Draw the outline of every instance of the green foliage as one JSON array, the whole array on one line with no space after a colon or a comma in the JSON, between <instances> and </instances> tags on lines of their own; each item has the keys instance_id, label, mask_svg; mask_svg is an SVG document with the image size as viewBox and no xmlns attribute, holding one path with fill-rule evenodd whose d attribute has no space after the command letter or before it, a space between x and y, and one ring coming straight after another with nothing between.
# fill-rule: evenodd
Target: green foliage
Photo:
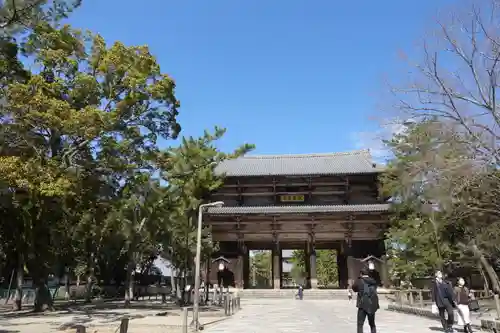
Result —
<instances>
[{"instance_id":1,"label":"green foliage","mask_svg":"<svg viewBox=\"0 0 500 333\"><path fill-rule=\"evenodd\" d=\"M215 166L226 159L235 158L254 148L246 144L228 154L219 151L213 144L225 134L225 129L216 128L213 134L208 132L199 138L184 138L179 146L161 150L157 140L176 139L182 127L176 122L180 104L175 95L175 84L172 78L162 72L158 63L146 46L127 46L119 42L107 46L101 36L73 29L69 26L56 27L48 23L49 18L57 20L69 10L62 1L47 2L42 0L28 10L34 15L21 43L8 36L0 46L0 135L0 208L5 217L0 224L0 269L8 266L7 272L21 264L37 285L43 287L48 275L69 272L71 276L86 279L90 298L91 282L106 283L128 281L132 286L132 272L136 266L146 267L159 252L167 255L179 270L189 271L194 254L196 212L200 204L207 200L210 192L222 185L222 178L214 173ZM203 252L206 257L215 247L207 230L203 231ZM5 19L18 10L8 9L1 15L15 34L18 21ZM28 57L35 64L28 70L22 66L23 57ZM45 300L37 303L37 310L42 310ZM15 6L36 4L18 1Z\"/></svg>"},{"instance_id":2,"label":"green foliage","mask_svg":"<svg viewBox=\"0 0 500 333\"><path fill-rule=\"evenodd\" d=\"M0 10L0 38L11 35L17 34L33 28L40 24L49 22L54 23L62 19L67 17L68 14L81 5L82 0L2 0Z\"/></svg>"},{"instance_id":3,"label":"green foliage","mask_svg":"<svg viewBox=\"0 0 500 333\"><path fill-rule=\"evenodd\" d=\"M316 250L316 265L317 273L318 285L328 287L338 287L338 273L337 254L337 250Z\"/></svg>"},{"instance_id":4,"label":"green foliage","mask_svg":"<svg viewBox=\"0 0 500 333\"><path fill-rule=\"evenodd\" d=\"M232 153L228 154L220 151L215 147L215 143L223 136L226 130L217 126L212 134L206 130L203 136L198 138L190 137L183 137L180 146L170 148L160 153L157 162L158 167L161 171L161 176L168 184L168 190L175 206L171 213L170 221L171 225L164 240L163 248L167 250L176 267L187 270L186 263L193 262L196 242L197 212L199 205L206 202L209 198L210 193L220 187L223 183L223 177L215 175L214 168L222 161L238 157L253 149L253 145L246 144L239 147ZM217 245L212 243L209 229L204 227L202 254L206 259Z\"/></svg>"},{"instance_id":5,"label":"green foliage","mask_svg":"<svg viewBox=\"0 0 500 333\"><path fill-rule=\"evenodd\" d=\"M328 287L333 287L338 286L338 273L337 254L336 250L316 250L316 271L318 283L319 286ZM307 273L306 275L306 260L308 260L305 255L305 251L301 250L293 250L291 261L292 265L292 277L297 284L304 284Z\"/></svg>"},{"instance_id":6,"label":"green foliage","mask_svg":"<svg viewBox=\"0 0 500 333\"><path fill-rule=\"evenodd\" d=\"M264 288L268 287L272 285L272 251L254 251L253 256L250 256L250 285L259 288Z\"/></svg>"}]
</instances>

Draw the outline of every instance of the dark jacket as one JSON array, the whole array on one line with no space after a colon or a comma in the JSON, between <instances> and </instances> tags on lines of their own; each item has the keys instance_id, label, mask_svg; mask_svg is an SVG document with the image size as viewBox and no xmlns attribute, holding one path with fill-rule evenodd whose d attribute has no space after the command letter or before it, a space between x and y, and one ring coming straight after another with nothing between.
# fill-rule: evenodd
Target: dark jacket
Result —
<instances>
[{"instance_id":1,"label":"dark jacket","mask_svg":"<svg viewBox=\"0 0 500 333\"><path fill-rule=\"evenodd\" d=\"M458 286L457 285L454 289L455 299L457 304L466 305L470 304L469 303L470 298L469 297L469 293L470 293L467 287L463 286L464 287Z\"/></svg>"},{"instance_id":2,"label":"dark jacket","mask_svg":"<svg viewBox=\"0 0 500 333\"><path fill-rule=\"evenodd\" d=\"M352 291L357 292L357 301L356 306L361 309L362 309L368 313L375 313L379 308L379 301L377 293L377 281L369 276L362 276L356 281L352 287ZM363 291L366 283L370 288L374 288L374 291L368 303L363 299L364 297Z\"/></svg>"},{"instance_id":3,"label":"dark jacket","mask_svg":"<svg viewBox=\"0 0 500 333\"><path fill-rule=\"evenodd\" d=\"M369 271L369 276L374 279L377 283L378 286L380 286L382 285L381 280L380 273L375 269Z\"/></svg>"},{"instance_id":4,"label":"dark jacket","mask_svg":"<svg viewBox=\"0 0 500 333\"><path fill-rule=\"evenodd\" d=\"M447 282L443 280L441 283L434 281L432 287L432 299L438 308L456 307L455 306L454 298L455 299L454 291L451 285Z\"/></svg>"}]
</instances>

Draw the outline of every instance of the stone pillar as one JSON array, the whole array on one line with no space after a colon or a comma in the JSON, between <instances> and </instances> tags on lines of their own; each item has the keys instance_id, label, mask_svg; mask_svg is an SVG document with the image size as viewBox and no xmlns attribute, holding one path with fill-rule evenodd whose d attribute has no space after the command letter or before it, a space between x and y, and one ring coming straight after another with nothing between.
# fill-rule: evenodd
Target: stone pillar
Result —
<instances>
[{"instance_id":1,"label":"stone pillar","mask_svg":"<svg viewBox=\"0 0 500 333\"><path fill-rule=\"evenodd\" d=\"M275 242L272 252L272 258L273 262L272 267L273 285L273 289L280 289L281 285L281 266L280 257L281 257L280 253L281 251L278 242Z\"/></svg>"}]
</instances>

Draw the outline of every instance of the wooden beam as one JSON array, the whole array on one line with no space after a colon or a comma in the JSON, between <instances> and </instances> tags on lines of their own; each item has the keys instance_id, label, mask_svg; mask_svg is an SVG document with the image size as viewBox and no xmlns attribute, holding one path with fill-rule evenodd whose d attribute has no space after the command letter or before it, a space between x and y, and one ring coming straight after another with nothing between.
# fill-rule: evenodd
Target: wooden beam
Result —
<instances>
[{"instance_id":1,"label":"wooden beam","mask_svg":"<svg viewBox=\"0 0 500 333\"><path fill-rule=\"evenodd\" d=\"M317 220L313 221L309 220L276 220L275 222L271 221L243 221L245 220L235 221L228 220L226 221L210 221L206 224L215 225L237 225L235 224L244 225L251 225L259 223L260 224L279 225L302 224L314 224L318 225L325 224L339 224L339 225L350 222L352 221L348 220ZM379 224L384 225L389 222L386 220L357 220L354 224L368 224L366 225Z\"/></svg>"},{"instance_id":2,"label":"wooden beam","mask_svg":"<svg viewBox=\"0 0 500 333\"><path fill-rule=\"evenodd\" d=\"M277 192L268 191L264 192L240 192L242 193L234 192L216 192L212 194L212 197L231 196L263 196L296 195L308 195L311 191L303 191L291 192L283 191ZM312 196L319 195L317 196L326 195L344 195L346 192L343 190L335 191L332 190L328 191L312 191Z\"/></svg>"},{"instance_id":3,"label":"wooden beam","mask_svg":"<svg viewBox=\"0 0 500 333\"><path fill-rule=\"evenodd\" d=\"M282 182L276 181L276 183L274 186L273 182L265 183L257 183L259 184L247 183L233 184L225 184L220 188L235 188L240 186L249 188L254 187L272 187L276 186L277 187L300 186L308 186L309 181L301 182ZM313 186L341 186L345 185L345 182L318 182L312 181Z\"/></svg>"}]
</instances>

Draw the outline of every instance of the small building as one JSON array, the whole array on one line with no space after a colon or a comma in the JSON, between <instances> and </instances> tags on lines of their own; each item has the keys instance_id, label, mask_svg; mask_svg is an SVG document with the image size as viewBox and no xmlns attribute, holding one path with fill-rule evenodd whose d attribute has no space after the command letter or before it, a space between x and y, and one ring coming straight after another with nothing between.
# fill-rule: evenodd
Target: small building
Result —
<instances>
[{"instance_id":1,"label":"small building","mask_svg":"<svg viewBox=\"0 0 500 333\"><path fill-rule=\"evenodd\" d=\"M319 154L247 156L223 162L216 168L216 172L225 176L224 185L211 195L210 201L224 201L224 207L210 207L205 215L204 222L210 225L213 240L218 242L220 250L214 257L223 256L231 261L230 268L234 273L236 287L249 288L249 250L272 250L272 284L275 289L285 287L282 282L282 249L302 249L306 252L307 287L317 288L315 249L337 249L339 286L345 289L350 281L358 276L360 260L369 256L380 258L385 254L384 235L388 222L389 205L378 194L378 177L384 169L374 163L368 150L341 153ZM217 267L210 267L210 282L215 284Z\"/></svg>"}]
</instances>

